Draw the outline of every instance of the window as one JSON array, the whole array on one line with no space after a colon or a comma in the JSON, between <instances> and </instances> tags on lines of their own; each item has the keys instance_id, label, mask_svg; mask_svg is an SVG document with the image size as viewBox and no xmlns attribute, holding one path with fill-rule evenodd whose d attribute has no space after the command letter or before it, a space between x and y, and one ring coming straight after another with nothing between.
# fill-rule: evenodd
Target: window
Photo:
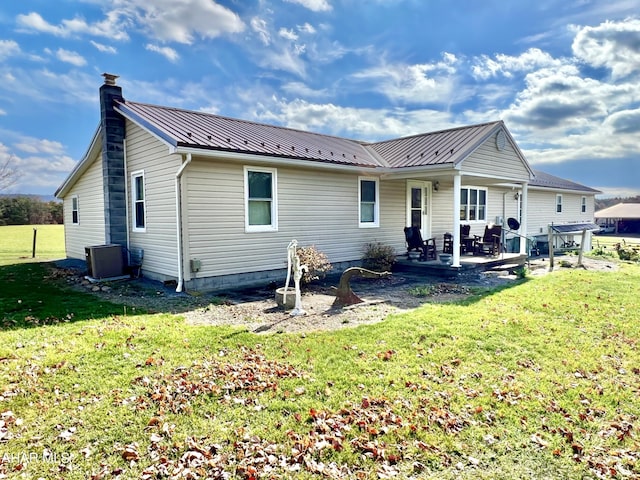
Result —
<instances>
[{"instance_id":1,"label":"window","mask_svg":"<svg viewBox=\"0 0 640 480\"><path fill-rule=\"evenodd\" d=\"M277 231L277 187L276 170L274 169L251 167L245 167L245 231L252 232Z\"/></svg>"},{"instance_id":2,"label":"window","mask_svg":"<svg viewBox=\"0 0 640 480\"><path fill-rule=\"evenodd\" d=\"M557 194L556 197L556 213L562 213L562 196L561 194Z\"/></svg>"},{"instance_id":3,"label":"window","mask_svg":"<svg viewBox=\"0 0 640 480\"><path fill-rule=\"evenodd\" d=\"M362 228L371 228L379 226L379 194L378 181L377 179L359 178L359 226Z\"/></svg>"},{"instance_id":4,"label":"window","mask_svg":"<svg viewBox=\"0 0 640 480\"><path fill-rule=\"evenodd\" d=\"M144 172L132 172L131 177L132 207L133 213L132 217L133 225L133 231L144 232L146 228L146 210L145 191Z\"/></svg>"},{"instance_id":5,"label":"window","mask_svg":"<svg viewBox=\"0 0 640 480\"><path fill-rule=\"evenodd\" d=\"M586 213L587 211L587 201L586 196L582 196L581 199L581 213Z\"/></svg>"},{"instance_id":6,"label":"window","mask_svg":"<svg viewBox=\"0 0 640 480\"><path fill-rule=\"evenodd\" d=\"M72 196L71 199L72 208L71 209L72 220L72 224L78 225L79 223L79 200L77 196Z\"/></svg>"},{"instance_id":7,"label":"window","mask_svg":"<svg viewBox=\"0 0 640 480\"><path fill-rule=\"evenodd\" d=\"M461 189L460 220L465 221L472 221L485 222L486 218L487 190L482 188L465 187Z\"/></svg>"}]
</instances>

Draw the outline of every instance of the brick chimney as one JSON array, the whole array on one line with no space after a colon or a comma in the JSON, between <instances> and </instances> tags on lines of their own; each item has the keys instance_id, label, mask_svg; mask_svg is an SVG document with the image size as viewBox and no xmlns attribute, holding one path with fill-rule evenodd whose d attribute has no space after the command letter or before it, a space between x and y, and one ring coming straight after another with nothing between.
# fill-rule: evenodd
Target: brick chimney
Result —
<instances>
[{"instance_id":1,"label":"brick chimney","mask_svg":"<svg viewBox=\"0 0 640 480\"><path fill-rule=\"evenodd\" d=\"M102 150L102 163L104 198L105 228L105 239L107 244L119 244L123 246L127 245L126 200L126 184L124 158L125 119L115 110L114 100L123 100L121 87L116 85L117 75L103 73L104 83L100 88L101 128Z\"/></svg>"}]
</instances>

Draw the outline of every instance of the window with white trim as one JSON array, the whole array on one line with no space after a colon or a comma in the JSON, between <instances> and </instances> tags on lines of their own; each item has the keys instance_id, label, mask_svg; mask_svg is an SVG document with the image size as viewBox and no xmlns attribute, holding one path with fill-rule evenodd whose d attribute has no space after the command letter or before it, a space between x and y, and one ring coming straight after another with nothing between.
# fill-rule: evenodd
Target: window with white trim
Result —
<instances>
[{"instance_id":1,"label":"window with white trim","mask_svg":"<svg viewBox=\"0 0 640 480\"><path fill-rule=\"evenodd\" d=\"M582 196L581 199L581 213L586 213L587 211L587 200L586 196Z\"/></svg>"},{"instance_id":2,"label":"window with white trim","mask_svg":"<svg viewBox=\"0 0 640 480\"><path fill-rule=\"evenodd\" d=\"M245 193L245 231L250 232L254 232L277 231L278 227L277 206L277 169L257 167L244 167Z\"/></svg>"},{"instance_id":3,"label":"window with white trim","mask_svg":"<svg viewBox=\"0 0 640 480\"><path fill-rule=\"evenodd\" d=\"M561 194L557 194L556 197L556 213L562 213L563 202L563 198Z\"/></svg>"},{"instance_id":4,"label":"window with white trim","mask_svg":"<svg viewBox=\"0 0 640 480\"><path fill-rule=\"evenodd\" d=\"M142 232L146 231L146 205L145 188L144 171L139 171L131 173L132 215L132 230L138 232Z\"/></svg>"},{"instance_id":5,"label":"window with white trim","mask_svg":"<svg viewBox=\"0 0 640 480\"><path fill-rule=\"evenodd\" d=\"M460 213L460 220L470 222L486 222L487 214L487 188L467 187L461 188Z\"/></svg>"},{"instance_id":6,"label":"window with white trim","mask_svg":"<svg viewBox=\"0 0 640 480\"><path fill-rule=\"evenodd\" d=\"M370 228L379 227L379 184L378 179L359 177L358 189L359 195L359 227L364 228Z\"/></svg>"},{"instance_id":7,"label":"window with white trim","mask_svg":"<svg viewBox=\"0 0 640 480\"><path fill-rule=\"evenodd\" d=\"M71 210L72 224L77 225L79 224L79 199L77 195L75 195L71 197Z\"/></svg>"}]
</instances>

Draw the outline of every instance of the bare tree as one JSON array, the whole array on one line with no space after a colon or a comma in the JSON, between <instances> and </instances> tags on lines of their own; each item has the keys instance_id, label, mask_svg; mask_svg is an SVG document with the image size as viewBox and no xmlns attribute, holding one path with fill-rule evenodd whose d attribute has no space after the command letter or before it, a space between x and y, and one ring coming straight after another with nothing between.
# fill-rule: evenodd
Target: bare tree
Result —
<instances>
[{"instance_id":1,"label":"bare tree","mask_svg":"<svg viewBox=\"0 0 640 480\"><path fill-rule=\"evenodd\" d=\"M19 178L20 178L21 174L16 168L12 166L12 156L10 156L4 163L0 164L0 192L4 191L16 183Z\"/></svg>"}]
</instances>

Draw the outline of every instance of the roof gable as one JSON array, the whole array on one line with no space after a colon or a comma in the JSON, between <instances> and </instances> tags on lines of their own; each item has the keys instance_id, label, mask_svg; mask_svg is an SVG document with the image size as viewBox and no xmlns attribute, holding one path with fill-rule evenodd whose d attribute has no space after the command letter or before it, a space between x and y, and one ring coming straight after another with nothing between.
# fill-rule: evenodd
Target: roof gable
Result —
<instances>
[{"instance_id":1,"label":"roof gable","mask_svg":"<svg viewBox=\"0 0 640 480\"><path fill-rule=\"evenodd\" d=\"M374 151L388 163L390 167L396 168L435 165L458 164L471 152L494 130L497 125L502 125L501 121L455 128L373 143L366 146Z\"/></svg>"}]
</instances>

